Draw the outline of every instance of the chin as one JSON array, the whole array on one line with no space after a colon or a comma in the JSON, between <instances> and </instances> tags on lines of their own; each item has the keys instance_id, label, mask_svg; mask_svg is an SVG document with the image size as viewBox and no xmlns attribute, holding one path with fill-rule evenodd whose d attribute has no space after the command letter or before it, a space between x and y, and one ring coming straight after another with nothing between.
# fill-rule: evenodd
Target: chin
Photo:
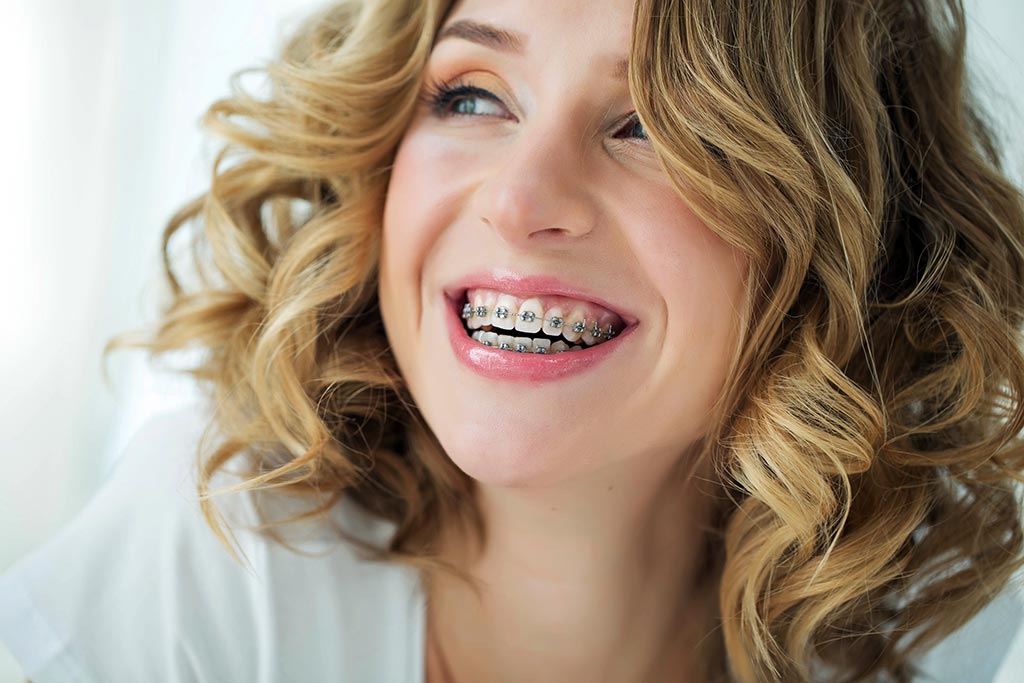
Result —
<instances>
[{"instance_id":1,"label":"chin","mask_svg":"<svg viewBox=\"0 0 1024 683\"><path fill-rule=\"evenodd\" d=\"M439 435L440 443L453 463L468 476L483 485L513 488L537 487L550 485L566 478L570 473L574 454L539 448L534 443L515 440L495 439L492 434L481 434L476 429L447 437Z\"/></svg>"}]
</instances>

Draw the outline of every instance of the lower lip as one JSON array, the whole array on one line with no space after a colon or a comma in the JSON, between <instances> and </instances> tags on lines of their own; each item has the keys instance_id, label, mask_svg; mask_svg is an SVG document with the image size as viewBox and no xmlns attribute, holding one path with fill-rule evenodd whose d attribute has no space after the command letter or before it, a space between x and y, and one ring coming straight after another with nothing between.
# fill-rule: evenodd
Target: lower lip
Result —
<instances>
[{"instance_id":1,"label":"lower lip","mask_svg":"<svg viewBox=\"0 0 1024 683\"><path fill-rule=\"evenodd\" d=\"M605 360L618 350L636 327L635 323L610 340L582 350L547 354L513 352L486 346L469 337L461 319L462 303L444 297L448 309L447 324L452 347L459 362L481 376L493 379L520 381L533 384L560 379L584 372Z\"/></svg>"}]
</instances>

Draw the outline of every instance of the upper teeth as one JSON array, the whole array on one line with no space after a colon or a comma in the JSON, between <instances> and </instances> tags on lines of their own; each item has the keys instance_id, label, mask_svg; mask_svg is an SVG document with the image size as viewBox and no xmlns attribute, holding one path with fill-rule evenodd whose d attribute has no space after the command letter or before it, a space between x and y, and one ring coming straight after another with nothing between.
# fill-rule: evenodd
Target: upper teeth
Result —
<instances>
[{"instance_id":1,"label":"upper teeth","mask_svg":"<svg viewBox=\"0 0 1024 683\"><path fill-rule=\"evenodd\" d=\"M581 341L591 345L615 336L625 327L624 323L616 314L592 303L551 296L522 299L492 290L476 289L467 291L467 301L463 307L462 316L470 330L487 326L507 330L513 329L527 333L536 333L542 331L553 336L561 335L571 342Z\"/></svg>"}]
</instances>

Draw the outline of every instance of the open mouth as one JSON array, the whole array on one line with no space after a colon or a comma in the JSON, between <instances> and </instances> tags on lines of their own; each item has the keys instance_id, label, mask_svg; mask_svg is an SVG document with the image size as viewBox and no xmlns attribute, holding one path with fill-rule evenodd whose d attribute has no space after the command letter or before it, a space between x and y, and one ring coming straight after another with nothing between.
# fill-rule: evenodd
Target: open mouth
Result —
<instances>
[{"instance_id":1,"label":"open mouth","mask_svg":"<svg viewBox=\"0 0 1024 683\"><path fill-rule=\"evenodd\" d=\"M519 298L489 290L477 291L456 290L445 293L448 318L446 324L456 360L475 374L491 380L516 382L534 386L571 377L578 377L617 355L615 350L625 348L640 322L628 313L621 313L599 303L582 299L542 295L534 296L526 292Z\"/></svg>"},{"instance_id":2,"label":"open mouth","mask_svg":"<svg viewBox=\"0 0 1024 683\"><path fill-rule=\"evenodd\" d=\"M626 325L616 314L593 304L560 297L534 297L525 299L486 290L477 289L464 292L458 308L464 330L469 337L482 345L516 353L552 354L582 351L606 342L621 333Z\"/></svg>"}]
</instances>

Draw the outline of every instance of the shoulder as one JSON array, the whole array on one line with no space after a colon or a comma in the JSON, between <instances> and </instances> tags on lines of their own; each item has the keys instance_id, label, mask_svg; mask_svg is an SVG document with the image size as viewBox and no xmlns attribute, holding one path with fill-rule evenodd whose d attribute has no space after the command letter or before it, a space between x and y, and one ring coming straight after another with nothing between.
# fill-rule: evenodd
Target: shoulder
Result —
<instances>
[{"instance_id":1,"label":"shoulder","mask_svg":"<svg viewBox=\"0 0 1024 683\"><path fill-rule=\"evenodd\" d=\"M303 680L358 680L368 674L366 654L390 646L398 657L377 659L396 667L404 664L401 651L415 652L420 587L409 568L366 561L356 550L314 522L292 528L288 540L297 553L245 527L257 525L258 495L246 492L215 499L231 525L246 563L238 563L216 537L199 510L195 477L198 447L209 422L209 412L201 404L154 418L135 434L98 493L67 527L0 577L0 635L34 683L62 680L100 681L283 680L284 672ZM331 514L350 532L376 543L386 538L392 528L344 501ZM407 680L407 672L376 672L372 674Z\"/></svg>"}]
</instances>

